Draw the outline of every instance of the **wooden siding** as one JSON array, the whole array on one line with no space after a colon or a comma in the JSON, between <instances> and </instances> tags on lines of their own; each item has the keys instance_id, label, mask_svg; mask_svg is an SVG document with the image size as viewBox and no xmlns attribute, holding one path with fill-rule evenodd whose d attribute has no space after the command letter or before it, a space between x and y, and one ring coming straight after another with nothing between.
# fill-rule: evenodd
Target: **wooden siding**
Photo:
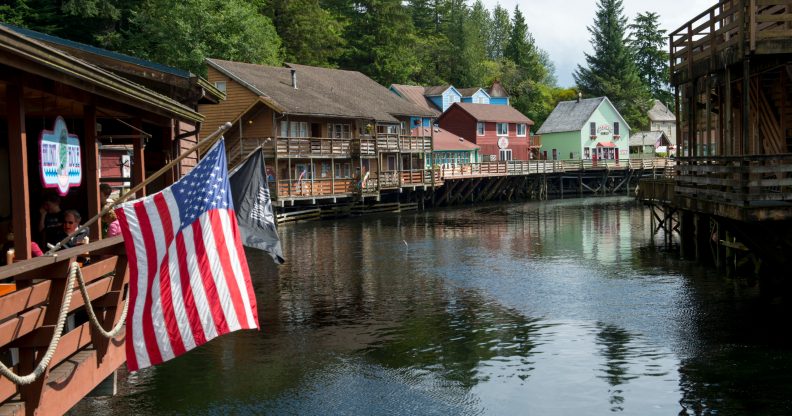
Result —
<instances>
[{"instance_id":1,"label":"wooden siding","mask_svg":"<svg viewBox=\"0 0 792 416\"><path fill-rule=\"evenodd\" d=\"M205 115L204 128L209 131L213 131L225 122L233 121L244 111L250 107L258 98L255 94L245 87L213 68L209 66L207 77L208 81L213 84L219 81L226 81L226 100L222 101L218 104L209 104L199 105L199 112Z\"/></svg>"},{"instance_id":2,"label":"wooden siding","mask_svg":"<svg viewBox=\"0 0 792 416\"><path fill-rule=\"evenodd\" d=\"M251 113L253 114L253 119L247 119L247 117L243 117L242 136L249 138L259 138L274 137L277 133L277 131L273 129L273 110L267 107L260 110L258 105Z\"/></svg>"},{"instance_id":3,"label":"wooden siding","mask_svg":"<svg viewBox=\"0 0 792 416\"><path fill-rule=\"evenodd\" d=\"M481 150L480 153L486 162L490 155L499 155L499 150L497 143L500 136L496 134L496 122L485 122L485 133L482 137L477 134L477 120L465 111L455 106L446 113L439 123L440 127L452 133L462 137L480 146ZM530 150L528 132L530 126L526 125L526 137L517 137L515 123L509 123L508 134L509 143L508 148L512 150L512 160L528 160L529 148Z\"/></svg>"}]
</instances>

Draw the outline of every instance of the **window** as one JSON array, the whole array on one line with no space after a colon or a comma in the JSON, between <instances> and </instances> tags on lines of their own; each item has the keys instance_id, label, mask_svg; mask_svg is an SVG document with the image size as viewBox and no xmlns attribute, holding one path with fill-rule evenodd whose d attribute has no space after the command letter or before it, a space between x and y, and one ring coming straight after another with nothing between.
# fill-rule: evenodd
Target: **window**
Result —
<instances>
[{"instance_id":1,"label":"window","mask_svg":"<svg viewBox=\"0 0 792 416\"><path fill-rule=\"evenodd\" d=\"M597 135L596 124L595 122L590 122L590 136L595 136Z\"/></svg>"},{"instance_id":2,"label":"window","mask_svg":"<svg viewBox=\"0 0 792 416\"><path fill-rule=\"evenodd\" d=\"M615 136L619 136L620 134L620 123L618 122L614 122L613 125L613 135Z\"/></svg>"},{"instance_id":3,"label":"window","mask_svg":"<svg viewBox=\"0 0 792 416\"><path fill-rule=\"evenodd\" d=\"M478 122L477 125L477 135L479 136L483 136L485 133L485 123L481 122Z\"/></svg>"},{"instance_id":4,"label":"window","mask_svg":"<svg viewBox=\"0 0 792 416\"><path fill-rule=\"evenodd\" d=\"M226 81L216 81L214 84L215 88L216 88L224 93L226 93Z\"/></svg>"},{"instance_id":5,"label":"window","mask_svg":"<svg viewBox=\"0 0 792 416\"><path fill-rule=\"evenodd\" d=\"M496 124L497 130L497 134L500 135L508 135L508 123L498 123Z\"/></svg>"},{"instance_id":6,"label":"window","mask_svg":"<svg viewBox=\"0 0 792 416\"><path fill-rule=\"evenodd\" d=\"M584 159L589 159L591 158L590 149L589 147L584 147Z\"/></svg>"},{"instance_id":7,"label":"window","mask_svg":"<svg viewBox=\"0 0 792 416\"><path fill-rule=\"evenodd\" d=\"M309 137L309 127L307 122L298 122L280 121L280 137L298 138L301 137Z\"/></svg>"},{"instance_id":8,"label":"window","mask_svg":"<svg viewBox=\"0 0 792 416\"><path fill-rule=\"evenodd\" d=\"M387 170L390 171L396 171L397 169L397 160L395 155L389 155L388 154L386 164L387 162Z\"/></svg>"},{"instance_id":9,"label":"window","mask_svg":"<svg viewBox=\"0 0 792 416\"><path fill-rule=\"evenodd\" d=\"M512 160L512 150L510 149L501 149L500 152L500 160L503 161L508 161Z\"/></svg>"},{"instance_id":10,"label":"window","mask_svg":"<svg viewBox=\"0 0 792 416\"><path fill-rule=\"evenodd\" d=\"M335 163L335 178L350 178L351 176L351 167L350 163Z\"/></svg>"},{"instance_id":11,"label":"window","mask_svg":"<svg viewBox=\"0 0 792 416\"><path fill-rule=\"evenodd\" d=\"M328 124L328 136L331 138L343 138L347 139L351 138L351 126L347 124Z\"/></svg>"},{"instance_id":12,"label":"window","mask_svg":"<svg viewBox=\"0 0 792 416\"><path fill-rule=\"evenodd\" d=\"M526 135L526 124L518 124L516 125L517 135L519 137L525 137Z\"/></svg>"}]
</instances>

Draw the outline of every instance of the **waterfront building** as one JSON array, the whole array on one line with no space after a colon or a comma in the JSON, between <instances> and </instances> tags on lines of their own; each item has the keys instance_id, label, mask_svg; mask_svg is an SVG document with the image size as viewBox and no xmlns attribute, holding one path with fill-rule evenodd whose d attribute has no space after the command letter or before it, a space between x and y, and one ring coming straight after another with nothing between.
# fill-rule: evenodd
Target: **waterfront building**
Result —
<instances>
[{"instance_id":1,"label":"waterfront building","mask_svg":"<svg viewBox=\"0 0 792 416\"><path fill-rule=\"evenodd\" d=\"M542 136L543 152L543 158L553 160L620 160L629 158L629 147L630 127L607 97L580 99L560 102L548 117L537 133Z\"/></svg>"},{"instance_id":2,"label":"waterfront building","mask_svg":"<svg viewBox=\"0 0 792 416\"><path fill-rule=\"evenodd\" d=\"M280 206L349 200L370 196L378 198L382 192L398 191L402 187L432 186L434 175L425 166L425 160L431 156L431 136L413 136L413 125L430 125L435 113L397 97L386 88L359 72L291 64L281 67L259 65L208 58L208 80L227 93L227 99L218 105L200 106L210 125L218 125L226 121L234 123L232 129L226 136L229 165L236 165L251 151L261 145L264 149L273 201Z\"/></svg>"},{"instance_id":3,"label":"waterfront building","mask_svg":"<svg viewBox=\"0 0 792 416\"><path fill-rule=\"evenodd\" d=\"M657 156L657 153L667 153L670 146L670 142L664 131L646 131L644 132L637 132L632 134L629 139L629 144L630 158L653 158Z\"/></svg>"},{"instance_id":4,"label":"waterfront building","mask_svg":"<svg viewBox=\"0 0 792 416\"><path fill-rule=\"evenodd\" d=\"M663 131L670 142L671 150L675 149L677 142L676 116L674 114L665 104L658 100L654 100L653 106L648 112L648 116L650 124L649 131Z\"/></svg>"},{"instance_id":5,"label":"waterfront building","mask_svg":"<svg viewBox=\"0 0 792 416\"><path fill-rule=\"evenodd\" d=\"M489 95L484 89L476 87L471 88L466 88L458 89L459 93L463 96L461 102L466 103L491 104Z\"/></svg>"},{"instance_id":6,"label":"waterfront building","mask_svg":"<svg viewBox=\"0 0 792 416\"><path fill-rule=\"evenodd\" d=\"M438 118L438 126L479 146L483 161L529 160L531 152L537 152L541 145L538 137L530 135L530 128L534 122L511 106L467 103L455 103Z\"/></svg>"},{"instance_id":7,"label":"waterfront building","mask_svg":"<svg viewBox=\"0 0 792 416\"><path fill-rule=\"evenodd\" d=\"M444 168L480 162L480 146L435 125L433 132L425 131L431 129L427 127L416 128L426 130L422 132L415 132L414 135L432 136L433 142L433 150L431 160L426 160L427 166L436 166Z\"/></svg>"},{"instance_id":8,"label":"waterfront building","mask_svg":"<svg viewBox=\"0 0 792 416\"><path fill-rule=\"evenodd\" d=\"M45 194L52 192L60 195L62 208L75 208L86 220L97 215L103 203L99 197L100 146L106 139L129 147L132 159L130 185L142 184L149 172L157 171L179 155L184 142L195 143L201 131L202 116L189 106L102 67L91 59L78 57L47 42L37 40L12 27L0 24L0 132L0 232L14 251L3 253L12 264L0 267L0 280L14 289L0 297L0 357L19 374L27 374L37 365L53 333L71 265L89 251L94 262L81 268L93 305L103 305L99 320L109 329L120 319L128 281L127 262L121 237L103 240L98 222L89 227L90 244L59 251L58 255L32 259L32 243L38 239L37 222ZM37 382L19 387L4 377L0 377L0 413L63 414L125 362L123 337L111 342L97 335L88 322L75 321L76 326L65 329L45 373ZM159 181L140 190L138 197L153 192L169 184L189 166L182 165L166 171ZM77 293L66 310L73 316L84 314L84 300Z\"/></svg>"}]
</instances>

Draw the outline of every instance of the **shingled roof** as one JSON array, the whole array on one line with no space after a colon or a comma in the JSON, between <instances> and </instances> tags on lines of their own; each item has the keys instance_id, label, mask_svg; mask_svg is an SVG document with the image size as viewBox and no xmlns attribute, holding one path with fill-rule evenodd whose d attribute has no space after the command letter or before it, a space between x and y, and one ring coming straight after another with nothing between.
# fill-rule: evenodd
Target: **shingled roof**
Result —
<instances>
[{"instance_id":1,"label":"shingled roof","mask_svg":"<svg viewBox=\"0 0 792 416\"><path fill-rule=\"evenodd\" d=\"M499 81L495 80L491 86L487 89L487 93L492 97L509 97L508 93L503 86Z\"/></svg>"},{"instance_id":2,"label":"shingled roof","mask_svg":"<svg viewBox=\"0 0 792 416\"><path fill-rule=\"evenodd\" d=\"M486 93L482 88L476 87L473 87L469 88L465 88L457 89L457 90L462 96L463 97L471 97L480 90L484 91Z\"/></svg>"},{"instance_id":3,"label":"shingled roof","mask_svg":"<svg viewBox=\"0 0 792 416\"><path fill-rule=\"evenodd\" d=\"M543 134L561 132L576 131L581 130L594 112L607 97L599 97L597 98L582 99L579 101L564 101L559 103L546 120L537 132L537 134Z\"/></svg>"},{"instance_id":4,"label":"shingled roof","mask_svg":"<svg viewBox=\"0 0 792 416\"><path fill-rule=\"evenodd\" d=\"M453 87L450 85L442 85L440 86L433 86L425 87L424 95L428 97L433 96L438 96L442 95L445 91Z\"/></svg>"},{"instance_id":5,"label":"shingled roof","mask_svg":"<svg viewBox=\"0 0 792 416\"><path fill-rule=\"evenodd\" d=\"M461 103L457 102L452 105L440 118L451 112L455 106L466 112L472 116L478 121L500 122L517 123L524 123L530 125L534 125L533 121L512 107L504 105L496 105L472 103Z\"/></svg>"},{"instance_id":6,"label":"shingled roof","mask_svg":"<svg viewBox=\"0 0 792 416\"><path fill-rule=\"evenodd\" d=\"M676 117L662 102L658 100L654 100L654 104L652 108L648 111L648 116L651 121L661 122L666 121L676 121Z\"/></svg>"},{"instance_id":7,"label":"shingled roof","mask_svg":"<svg viewBox=\"0 0 792 416\"><path fill-rule=\"evenodd\" d=\"M425 87L421 86L395 84L391 84L391 88L396 91L398 95L416 105L432 112L435 116L439 116L440 112L434 104L424 95Z\"/></svg>"},{"instance_id":8,"label":"shingled roof","mask_svg":"<svg viewBox=\"0 0 792 416\"><path fill-rule=\"evenodd\" d=\"M657 145L658 142L660 146L666 146L671 144L666 135L663 131L641 131L643 132L638 132L631 135L629 141L629 146L640 146Z\"/></svg>"},{"instance_id":9,"label":"shingled roof","mask_svg":"<svg viewBox=\"0 0 792 416\"><path fill-rule=\"evenodd\" d=\"M432 136L433 140L433 151L471 151L480 149L481 147L465 139L439 127L417 127L412 129L412 134L415 136ZM435 132L431 132L433 128Z\"/></svg>"},{"instance_id":10,"label":"shingled roof","mask_svg":"<svg viewBox=\"0 0 792 416\"><path fill-rule=\"evenodd\" d=\"M213 59L206 59L209 65L227 75L256 94L263 97L281 112L287 114L371 119L383 122L399 122L394 116L410 116L433 117L435 113L398 97L386 88L360 72L289 64L284 67L276 67ZM296 70L297 88L292 87L291 70Z\"/></svg>"}]
</instances>

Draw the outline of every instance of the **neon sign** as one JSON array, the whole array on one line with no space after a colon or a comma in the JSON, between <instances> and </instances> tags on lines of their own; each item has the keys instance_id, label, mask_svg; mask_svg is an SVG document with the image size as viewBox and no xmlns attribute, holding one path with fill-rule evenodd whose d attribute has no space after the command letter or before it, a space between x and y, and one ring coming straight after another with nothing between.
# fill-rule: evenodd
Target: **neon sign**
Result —
<instances>
[{"instance_id":1,"label":"neon sign","mask_svg":"<svg viewBox=\"0 0 792 416\"><path fill-rule=\"evenodd\" d=\"M61 196L65 196L71 187L80 187L82 175L80 142L77 135L69 134L65 120L59 116L55 120L52 130L41 130L39 143L40 169L42 184L45 188L56 188Z\"/></svg>"}]
</instances>

